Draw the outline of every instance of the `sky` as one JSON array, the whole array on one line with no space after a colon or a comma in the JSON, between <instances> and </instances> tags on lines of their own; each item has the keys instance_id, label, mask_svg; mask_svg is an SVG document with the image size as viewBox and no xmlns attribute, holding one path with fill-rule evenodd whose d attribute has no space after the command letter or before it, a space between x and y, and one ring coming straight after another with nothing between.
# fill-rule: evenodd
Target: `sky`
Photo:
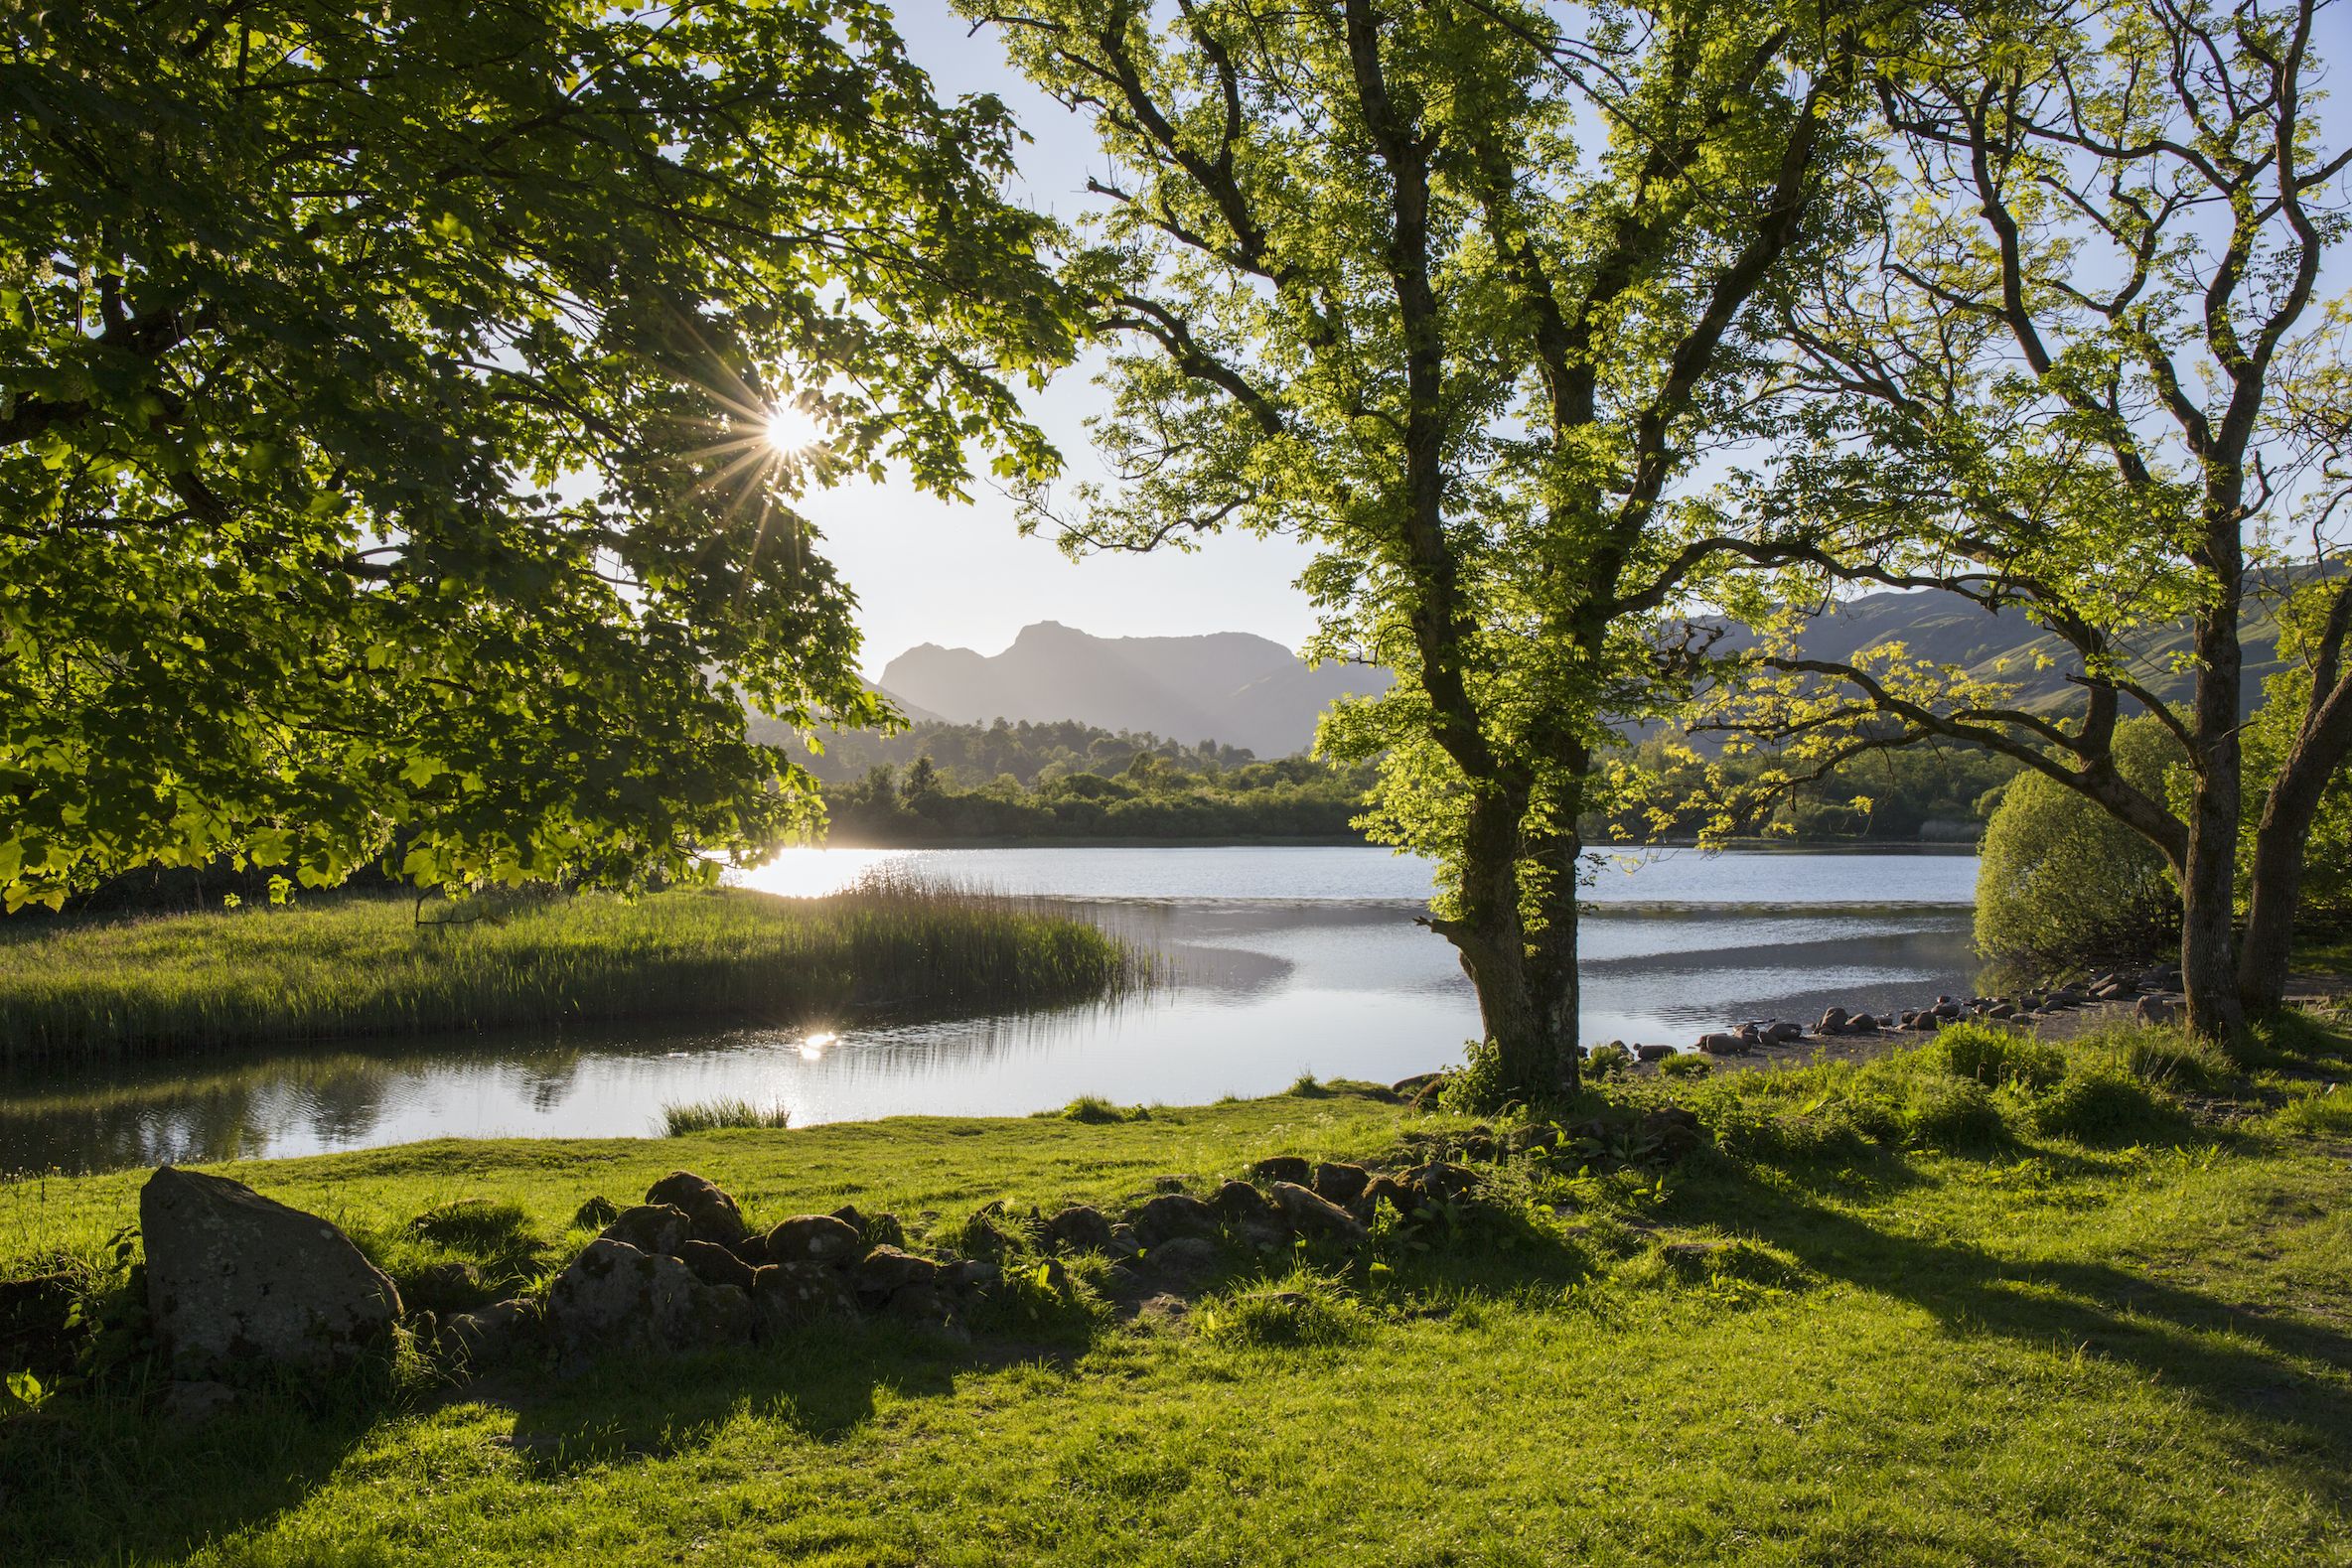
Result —
<instances>
[{"instance_id":1,"label":"sky","mask_svg":"<svg viewBox=\"0 0 2352 1568\"><path fill-rule=\"evenodd\" d=\"M1073 563L1049 537L1020 538L1013 503L980 479L969 506L942 500L901 483L847 485L806 499L803 507L825 535L824 550L860 598L863 672L876 679L890 658L923 641L1000 652L1025 625L1050 620L1103 636L1161 636L1247 630L1296 648L1312 631L1312 609L1294 584L1309 555L1295 540L1262 541L1237 534L1208 539L1198 552L1101 555ZM1104 168L1081 122L1031 87L1006 65L992 36L967 37L967 25L941 0L897 0L893 8L913 60L930 73L943 98L991 90L1007 102L1033 141L1021 150L1020 199L1065 218L1084 210L1086 177ZM1083 366L1065 372L1029 407L1066 458L1066 475L1089 471L1084 418L1102 399Z\"/></svg>"},{"instance_id":2,"label":"sky","mask_svg":"<svg viewBox=\"0 0 2352 1568\"><path fill-rule=\"evenodd\" d=\"M1195 553L1112 554L1070 560L1049 537L1021 538L1012 501L980 479L968 506L922 494L904 482L854 483L806 498L803 507L825 534L825 549L859 597L863 672L876 679L893 656L924 641L1000 652L1026 624L1050 620L1103 636L1163 636L1246 630L1297 647L1312 631L1313 610L1295 584L1309 554L1297 541L1232 534L1209 537ZM973 35L944 0L895 0L893 8L910 53L943 97L987 91L1002 97L1032 140L1021 148L1017 198L1063 218L1076 217L1087 206L1086 179L1104 165L1084 124L1037 91L1007 65L992 35ZM1102 399L1084 364L1064 372L1046 391L1027 400L1032 414L1065 456L1067 477L1093 471L1083 420ZM2352 17L2331 11L2320 18L2318 48L2323 63L2352 59ZM2336 146L2352 100L2321 109ZM2323 279L2322 294L2343 289L2342 277Z\"/></svg>"}]
</instances>

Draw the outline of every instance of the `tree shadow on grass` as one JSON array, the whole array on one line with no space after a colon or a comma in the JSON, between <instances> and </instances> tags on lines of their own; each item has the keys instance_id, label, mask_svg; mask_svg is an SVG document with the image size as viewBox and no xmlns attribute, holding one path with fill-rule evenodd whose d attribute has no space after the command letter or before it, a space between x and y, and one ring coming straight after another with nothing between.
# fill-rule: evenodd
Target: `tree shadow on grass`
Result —
<instances>
[{"instance_id":1,"label":"tree shadow on grass","mask_svg":"<svg viewBox=\"0 0 2352 1568\"><path fill-rule=\"evenodd\" d=\"M2208 1409L2258 1425L2279 1439L2267 1455L2240 1450L2240 1458L2272 1463L2338 1507L2352 1505L2352 1485L2341 1460L2352 1448L2352 1392L2313 1373L2310 1365L2352 1367L2352 1337L2304 1319L2277 1315L2104 1263L2006 1259L1985 1248L1898 1233L1833 1210L1800 1193L1744 1181L1704 1180L1683 1189L1674 1205L1677 1220L1709 1224L1780 1248L1822 1277L1902 1301L1927 1312L1956 1335L1995 1336L2037 1350L2056 1346L2129 1365L2192 1394Z\"/></svg>"}]
</instances>

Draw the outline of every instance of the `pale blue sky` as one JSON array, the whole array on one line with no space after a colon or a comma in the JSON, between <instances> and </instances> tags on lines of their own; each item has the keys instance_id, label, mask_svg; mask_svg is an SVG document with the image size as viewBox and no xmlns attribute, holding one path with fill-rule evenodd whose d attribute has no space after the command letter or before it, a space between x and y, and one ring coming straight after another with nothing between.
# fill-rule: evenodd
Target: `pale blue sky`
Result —
<instances>
[{"instance_id":1,"label":"pale blue sky","mask_svg":"<svg viewBox=\"0 0 2352 1568\"><path fill-rule=\"evenodd\" d=\"M1211 539L1199 553L1102 556L1073 564L1046 538L1019 538L1010 501L982 485L969 507L943 502L902 484L858 485L808 498L804 505L825 534L825 550L859 595L865 642L861 663L870 677L899 652L924 641L999 652L1024 625L1050 619L1103 636L1155 636L1248 630L1297 647L1312 629L1312 611L1292 583L1308 559L1304 548L1290 541L1260 541L1238 535ZM1010 104L1034 142L1022 150L1024 198L1067 218L1082 211L1087 173L1102 165L1080 122L1031 88L1007 67L992 36L974 37L942 0L900 0L893 6L914 60L931 73L942 96L992 90ZM1100 398L1083 369L1066 372L1033 406L1076 472L1088 464L1083 419Z\"/></svg>"},{"instance_id":2,"label":"pale blue sky","mask_svg":"<svg viewBox=\"0 0 2352 1568\"><path fill-rule=\"evenodd\" d=\"M926 641L999 652L1024 625L1049 619L1103 636L1155 636L1248 630L1297 647L1312 630L1312 609L1293 584L1308 554L1297 542L1231 535L1210 538L1198 553L1099 556L1072 563L1049 539L1019 537L1010 500L981 484L970 506L941 501L900 483L854 485L808 498L805 506L826 535L825 549L859 595L865 643L860 663L869 677L905 648ZM1032 140L1021 151L1021 197L1058 216L1074 217L1086 207L1085 178L1102 162L1081 122L1037 92L1007 66L992 35L973 36L944 0L897 0L893 7L911 54L945 96L992 90L1007 102ZM1083 367L1066 372L1031 407L1077 474L1091 467L1082 421L1101 396ZM2320 18L2319 56L2324 64L2352 59L2352 21L2339 9ZM2321 111L2340 125L2347 105L2334 102ZM2340 276L2323 282L2323 291L2345 286Z\"/></svg>"}]
</instances>

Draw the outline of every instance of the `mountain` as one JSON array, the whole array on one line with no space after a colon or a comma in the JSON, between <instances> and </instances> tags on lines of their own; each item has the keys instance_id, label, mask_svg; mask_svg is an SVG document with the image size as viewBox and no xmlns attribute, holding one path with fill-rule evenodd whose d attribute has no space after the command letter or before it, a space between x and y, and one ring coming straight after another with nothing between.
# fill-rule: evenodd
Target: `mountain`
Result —
<instances>
[{"instance_id":1,"label":"mountain","mask_svg":"<svg viewBox=\"0 0 2352 1568\"><path fill-rule=\"evenodd\" d=\"M1052 621L1025 627L1007 649L994 655L925 643L897 656L883 670L879 686L900 702L960 723L1076 720L1109 730L1145 731L1186 741L1211 739L1270 758L1298 753L1310 746L1317 718L1337 697L1384 691L1391 682L1386 672L1351 666L1310 667L1286 646L1244 632L1157 638L1100 638Z\"/></svg>"},{"instance_id":2,"label":"mountain","mask_svg":"<svg viewBox=\"0 0 2352 1568\"><path fill-rule=\"evenodd\" d=\"M1954 594L1932 591L1872 593L1837 604L1806 627L1800 645L1805 656L1847 662L1858 652L1900 641L1913 658L1957 666L1978 678L2016 686L2015 704L2028 711L2052 713L2079 703L2082 689L2066 677L2077 665L2068 644L2017 609L1991 614ZM2144 626L2129 641L2133 676L2159 696L2175 702L2189 697L2192 685L2190 629L2184 620ZM2263 680L2282 667L2277 651L2278 630L2269 602L2250 596L2243 632L2242 687L2250 705L2261 702ZM1751 640L1735 632L1721 646L1738 646Z\"/></svg>"}]
</instances>

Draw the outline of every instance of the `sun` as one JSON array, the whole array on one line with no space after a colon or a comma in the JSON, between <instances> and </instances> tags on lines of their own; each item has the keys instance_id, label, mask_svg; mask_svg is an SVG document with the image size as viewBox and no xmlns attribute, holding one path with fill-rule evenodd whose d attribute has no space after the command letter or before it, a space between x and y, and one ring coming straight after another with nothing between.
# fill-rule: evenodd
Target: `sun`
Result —
<instances>
[{"instance_id":1,"label":"sun","mask_svg":"<svg viewBox=\"0 0 2352 1568\"><path fill-rule=\"evenodd\" d=\"M765 438L771 449L783 456L798 456L820 444L824 433L818 422L798 404L785 404L773 408L766 417Z\"/></svg>"}]
</instances>

